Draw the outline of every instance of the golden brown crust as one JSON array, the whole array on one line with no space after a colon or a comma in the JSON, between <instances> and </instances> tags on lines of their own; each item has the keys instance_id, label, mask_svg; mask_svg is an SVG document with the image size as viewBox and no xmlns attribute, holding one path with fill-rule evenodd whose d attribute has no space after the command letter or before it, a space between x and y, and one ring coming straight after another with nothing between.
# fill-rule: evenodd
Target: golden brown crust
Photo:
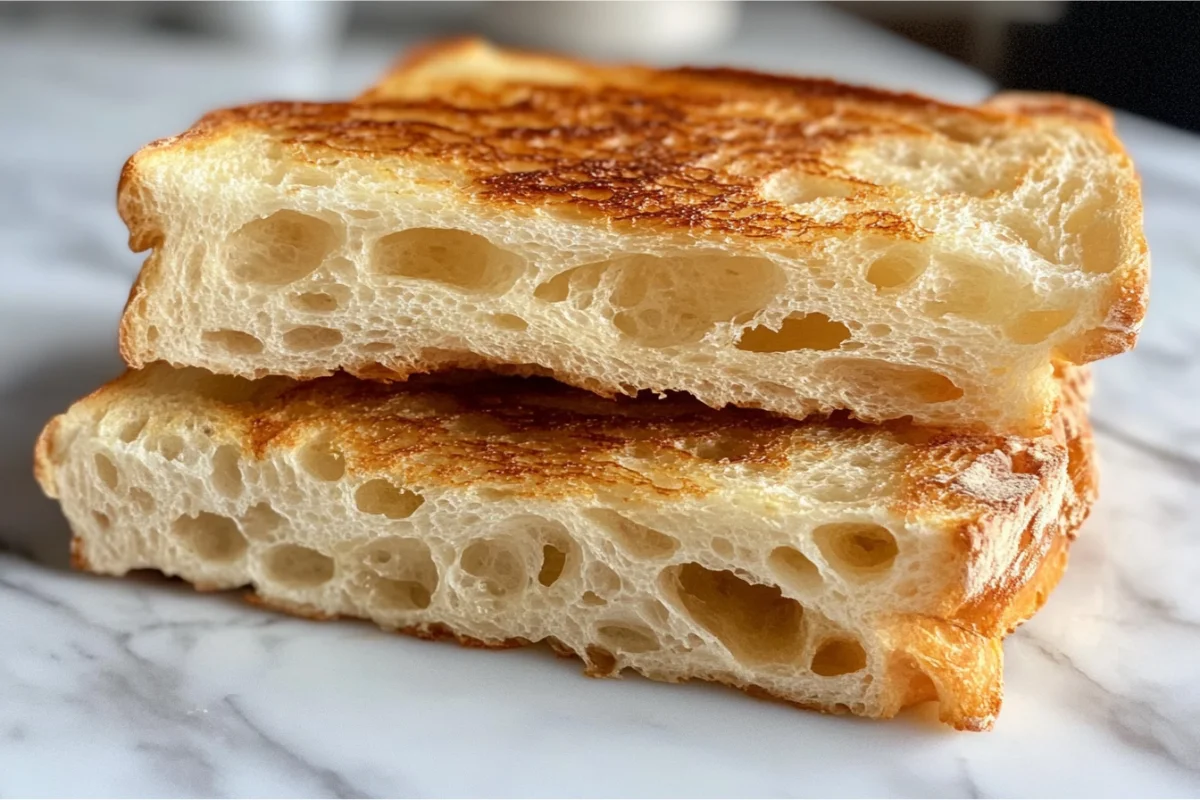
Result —
<instances>
[{"instance_id":1,"label":"golden brown crust","mask_svg":"<svg viewBox=\"0 0 1200 800\"><path fill-rule=\"evenodd\" d=\"M359 102L368 102L380 92L380 84L394 77L399 81L426 65L441 59L452 58L457 53L469 50L478 45L481 40L476 37L464 36L429 41L415 45L401 54L385 74L383 79L355 99Z\"/></svg>"},{"instance_id":2,"label":"golden brown crust","mask_svg":"<svg viewBox=\"0 0 1200 800\"><path fill-rule=\"evenodd\" d=\"M53 467L56 457L56 443L62 417L56 416L50 420L40 433L35 443L33 471L35 479L44 493L50 498L55 499L59 497L56 483L53 476Z\"/></svg>"},{"instance_id":3,"label":"golden brown crust","mask_svg":"<svg viewBox=\"0 0 1200 800\"><path fill-rule=\"evenodd\" d=\"M1105 326L1087 331L1057 349L1056 358L1075 364L1085 364L1123 353L1134 348L1149 305L1149 255L1147 246L1143 238L1137 243L1138 249L1133 260L1119 269L1105 302L1108 311ZM1139 194L1135 211L1140 219L1142 208Z\"/></svg>"},{"instance_id":4,"label":"golden brown crust","mask_svg":"<svg viewBox=\"0 0 1200 800\"><path fill-rule=\"evenodd\" d=\"M1004 112L1032 116L1052 117L1091 124L1110 130L1115 126L1111 109L1096 102L1080 97L1056 93L1021 91L1004 91L993 96L984 103L984 107Z\"/></svg>"},{"instance_id":5,"label":"golden brown crust","mask_svg":"<svg viewBox=\"0 0 1200 800\"><path fill-rule=\"evenodd\" d=\"M85 543L81 536L76 535L71 538L69 547L70 557L69 562L71 567L77 571L88 572L93 571L84 553Z\"/></svg>"},{"instance_id":6,"label":"golden brown crust","mask_svg":"<svg viewBox=\"0 0 1200 800\"><path fill-rule=\"evenodd\" d=\"M1028 477L1036 480L1036 491L1010 500L1013 512L1022 507L1030 514L1013 558L1002 570L995 571L988 583L973 595L949 618L954 624L987 636L1004 635L1037 610L1057 581L1065 564L1067 546L1086 517L1096 495L1096 477L1091 429L1087 416L1087 396L1091 380L1086 368L1066 369L1060 380L1063 400L1054 420L1054 431L1042 447L1028 447L1012 452L1010 479L1015 482ZM997 505L995 500L964 531L962 546L969 560L986 556L995 546Z\"/></svg>"},{"instance_id":7,"label":"golden brown crust","mask_svg":"<svg viewBox=\"0 0 1200 800\"><path fill-rule=\"evenodd\" d=\"M926 700L938 699L940 720L960 729L989 730L1000 707L1002 692L1002 639L1039 610L1065 571L1069 548L1095 499L1097 483L1091 427L1086 414L1091 377L1086 369L1069 368L1062 371L1063 403L1057 416L1052 440L1058 443L1057 457L1047 462L1014 459L1014 467L1038 478L1038 491L1022 500L1036 510L1023 533L1013 560L945 619L915 615L897 620L891 631L895 659L890 672L897 685L911 687L907 695L898 699L897 709ZM962 543L969 561L996 543L988 540L997 535L994 511L981 510L979 519L968 526ZM1065 468L1067 486L1058 502L1050 502L1048 494Z\"/></svg>"},{"instance_id":8,"label":"golden brown crust","mask_svg":"<svg viewBox=\"0 0 1200 800\"><path fill-rule=\"evenodd\" d=\"M495 98L464 87L448 98L363 104L267 103L211 112L183 135L147 146L143 154L170 147L191 147L240 131L252 130L286 147L292 157L303 162L338 156L381 160L401 156L412 162L449 163L468 174L478 200L516 209L545 206L626 226L677 228L757 239L781 239L797 245L854 232L868 232L897 239L922 239L928 234L911 220L887 210L853 211L836 220L821 220L763 198L758 184L769 174L785 169L852 181L863 194L882 190L842 172L833 162L834 153L865 137L936 135L930 123L909 117L909 106L868 106L849 114L824 83L819 94L791 99L790 117L781 117L774 108L746 109L740 96L686 96L669 84L660 96L644 88L604 88L602 97L577 86L521 87L514 97ZM147 218L146 204L130 195L118 205L135 249L146 249L159 235ZM837 113L839 125L819 125Z\"/></svg>"},{"instance_id":9,"label":"golden brown crust","mask_svg":"<svg viewBox=\"0 0 1200 800\"><path fill-rule=\"evenodd\" d=\"M660 82L662 87L683 91L723 91L731 87L743 92L767 91L784 93L793 97L814 96L906 105L927 110L963 111L993 116L1010 112L981 110L950 104L912 93L889 91L826 79L764 73L751 70L720 67L687 67L660 69L638 64L600 64L542 51L526 51L510 48L498 49L478 37L459 37L432 41L415 47L399 58L390 70L358 98L355 102L377 102L397 98L430 97L462 83L466 77L491 83L522 82L534 85L556 85L555 76L570 75L572 80L592 87L611 86L629 87ZM461 64L469 64L469 75L458 69Z\"/></svg>"},{"instance_id":10,"label":"golden brown crust","mask_svg":"<svg viewBox=\"0 0 1200 800\"><path fill-rule=\"evenodd\" d=\"M907 477L892 510L899 515L919 514L935 505L968 525L994 513L1011 514L1011 498L980 495L972 486L941 481L939 476L996 453L1021 453L1023 440L912 426L901 421L873 427L841 414L799 422L756 410L730 408L716 411L684 395L608 400L543 379L517 379L471 373L443 373L393 385L357 380L342 374L299 383L281 381L259 384L212 376L201 370L185 370L188 380L176 382L169 367L158 364L118 379L99 393L136 391L147 384L158 402L189 403L197 387L224 380L250 388L234 401L224 401L219 390L198 389L216 401L209 410L254 459L277 449L290 449L315 437L331 437L344 451L350 473L390 472L415 485L456 487L488 484L520 497L557 498L601 493L616 489L635 497L700 497L714 491L723 464L740 464L765 474L785 472L793 458L859 446L870 440L891 442ZM1045 480L1056 463L1048 457L1031 465L1036 482ZM699 449L714 443L736 443L717 462ZM454 388L469 382L470 392Z\"/></svg>"},{"instance_id":11,"label":"golden brown crust","mask_svg":"<svg viewBox=\"0 0 1200 800\"><path fill-rule=\"evenodd\" d=\"M143 153L196 145L236 131L253 130L288 148L298 160L314 160L331 153L378 160L401 155L410 160L452 163L470 176L479 199L516 206L553 206L558 213L576 213L630 225L701 229L749 238L780 238L796 244L864 230L894 238L921 239L927 232L901 214L879 209L851 212L836 220L820 220L761 197L760 182L782 169L849 182L863 196L887 192L837 166L840 154L860 140L902 136L908 138L976 138L1005 134L1029 124L1026 117L989 108L959 107L919 96L816 79L707 68L657 70L633 66L598 66L551 56L502 52L507 61L553 64L572 71L573 84L541 83L524 72L510 80L488 81L485 74L420 77L422 64L486 46L475 40L455 40L421 49L356 103L266 103L211 112L184 134L147 145ZM119 210L131 229L131 245L136 251L151 246L156 235L137 190L138 155L125 165L119 190Z\"/></svg>"},{"instance_id":12,"label":"golden brown crust","mask_svg":"<svg viewBox=\"0 0 1200 800\"><path fill-rule=\"evenodd\" d=\"M973 109L916 96L821 80L709 68L658 69L598 65L553 55L496 50L478 39L457 39L424 46L400 61L393 71L354 103L268 103L216 111L182 134L150 144L125 164L118 188L118 207L136 251L160 245L164 227L151 197L148 164L166 152L194 150L230 136L253 136L296 162L356 159L375 165L401 160L407 165L448 167L471 201L495 205L511 216L545 212L611 225L627 233L686 232L688 245L735 241L749 248L776 240L800 251L833 238L866 233L893 240L926 238L930 233L903 211L904 192L848 172L846 155L860 144L899 138L976 144L1031 130L1067 125L1092 132L1112 156L1131 168L1106 109L1090 101L1054 95L1004 93ZM1055 358L1081 364L1131 349L1147 308L1149 264L1140 230L1141 200L1134 180L1120 186L1114 205L1133 238L1126 258L1109 280L1105 322L1056 350ZM763 196L764 180L783 171L834 183L851 195L841 215L817 217ZM131 292L121 324L120 353L135 368L155 356L141 305L158 279L158 265L150 259ZM466 355L439 353L417 363L342 365L356 376L387 380L448 367L483 366ZM597 382L585 376L558 373L555 377L595 391Z\"/></svg>"}]
</instances>

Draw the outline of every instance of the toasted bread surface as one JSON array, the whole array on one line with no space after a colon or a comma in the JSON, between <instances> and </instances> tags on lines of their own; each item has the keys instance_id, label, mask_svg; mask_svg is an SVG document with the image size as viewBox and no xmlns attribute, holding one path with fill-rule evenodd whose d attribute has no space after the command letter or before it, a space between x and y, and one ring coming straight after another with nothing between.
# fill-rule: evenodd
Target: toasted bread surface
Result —
<instances>
[{"instance_id":1,"label":"toasted bread surface","mask_svg":"<svg viewBox=\"0 0 1200 800\"><path fill-rule=\"evenodd\" d=\"M74 563L105 575L152 567L210 590L250 586L263 603L302 615L366 617L388 628L492 646L547 641L586 660L590 674L617 674L625 667L662 680L709 679L827 711L886 717L915 702L937 699L942 720L959 728L987 729L1000 706L1002 637L1041 606L1065 565L1067 547L1095 494L1084 373L1065 373L1065 402L1051 434L1031 440L897 425L868 426L845 419L797 422L755 411L713 411L686 396L608 400L547 381L460 373L390 385L339 376L299 383L282 377L253 381L157 364L102 388L47 425L37 446L37 476L46 493L59 499L76 535Z\"/></svg>"},{"instance_id":2,"label":"toasted bread surface","mask_svg":"<svg viewBox=\"0 0 1200 800\"><path fill-rule=\"evenodd\" d=\"M1103 108L1071 98L1005 94L975 109L828 81L724 70L605 67L549 56L507 52L468 40L425 49L351 104L268 103L213 112L182 135L151 144L129 160L122 174L118 201L134 250L151 250L121 322L121 352L134 368L158 360L247 377L325 375L341 369L372 379L393 379L449 367L501 367L520 374L545 374L604 395L683 389L710 405L756 406L797 418L845 409L866 422L910 417L917 423L1024 435L1046 433L1058 403L1052 365L1087 363L1131 348L1146 310L1148 268L1137 178Z\"/></svg>"}]
</instances>

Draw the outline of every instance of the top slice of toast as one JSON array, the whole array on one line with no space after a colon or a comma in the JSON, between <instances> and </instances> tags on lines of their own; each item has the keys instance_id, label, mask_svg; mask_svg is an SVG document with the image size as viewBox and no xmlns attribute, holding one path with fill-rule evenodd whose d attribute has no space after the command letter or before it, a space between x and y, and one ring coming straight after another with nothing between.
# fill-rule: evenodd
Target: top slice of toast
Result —
<instances>
[{"instance_id":1,"label":"top slice of toast","mask_svg":"<svg viewBox=\"0 0 1200 800\"><path fill-rule=\"evenodd\" d=\"M1083 100L1032 95L1003 95L975 109L833 82L718 69L612 67L494 48L475 39L430 46L405 61L352 104L267 103L213 112L182 135L151 144L131 158L122 175L118 202L135 250L151 250L122 322L122 352L133 367L157 360L252 377L271 373L310 378L340 369L385 380L454 365L546 374L603 394L684 389L714 407L734 402L799 417L843 408L869 422L910 416L917 423L1023 433L1046 431L1058 399L1052 365L1085 363L1131 348L1145 311L1149 270L1137 178L1104 110Z\"/></svg>"}]
</instances>

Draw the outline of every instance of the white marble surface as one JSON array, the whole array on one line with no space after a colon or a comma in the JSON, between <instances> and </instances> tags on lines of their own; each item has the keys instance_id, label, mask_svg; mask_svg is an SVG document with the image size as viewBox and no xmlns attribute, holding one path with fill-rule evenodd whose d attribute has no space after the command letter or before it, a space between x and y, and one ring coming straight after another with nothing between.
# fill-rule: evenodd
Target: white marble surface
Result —
<instances>
[{"instance_id":1,"label":"white marble surface","mask_svg":"<svg viewBox=\"0 0 1200 800\"><path fill-rule=\"evenodd\" d=\"M123 158L146 140L180 129L207 107L276 94L336 95L355 90L388 60L393 44L353 47L333 62L298 74L213 45L102 41L50 31L0 30L0 355L0 796L47 795L401 795L1194 796L1200 793L1200 431L1195 400L1200 391L1200 138L1125 116L1119 121L1145 179L1147 225L1155 263L1153 307L1138 351L1100 366L1095 411L1103 469L1102 498L1073 552L1070 570L1042 613L1007 642L1005 708L993 733L973 736L943 730L921 709L889 724L821 717L703 685L668 687L637 679L592 682L581 677L578 665L537 650L482 653L385 634L365 625L308 623L258 611L229 596L202 596L164 581L99 579L65 571L66 527L29 477L30 447L43 420L120 369L114 346L116 319L137 265L112 206L116 175ZM712 59L871 80L967 100L986 94L987 82L960 68L819 9L804 11L798 25L751 18L751 34Z\"/></svg>"}]
</instances>

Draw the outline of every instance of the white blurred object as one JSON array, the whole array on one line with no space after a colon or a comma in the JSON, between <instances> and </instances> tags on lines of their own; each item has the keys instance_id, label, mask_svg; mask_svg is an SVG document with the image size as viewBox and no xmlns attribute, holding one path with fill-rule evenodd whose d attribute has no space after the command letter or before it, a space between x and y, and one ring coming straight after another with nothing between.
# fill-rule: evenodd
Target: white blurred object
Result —
<instances>
[{"instance_id":1,"label":"white blurred object","mask_svg":"<svg viewBox=\"0 0 1200 800\"><path fill-rule=\"evenodd\" d=\"M251 0L247 2L200 3L194 7L201 23L233 38L247 43L271 56L272 70L276 90L282 94L320 94L329 92L334 58L347 26L350 4L333 0Z\"/></svg>"},{"instance_id":2,"label":"white blurred object","mask_svg":"<svg viewBox=\"0 0 1200 800\"><path fill-rule=\"evenodd\" d=\"M739 3L734 0L641 0L637 2L619 2L615 0L578 0L574 2L532 2L528 0L501 0L481 5L479 9L480 20L489 32L505 43L562 51L595 58L629 58L655 61L687 57L724 44L736 33L740 15Z\"/></svg>"}]
</instances>

